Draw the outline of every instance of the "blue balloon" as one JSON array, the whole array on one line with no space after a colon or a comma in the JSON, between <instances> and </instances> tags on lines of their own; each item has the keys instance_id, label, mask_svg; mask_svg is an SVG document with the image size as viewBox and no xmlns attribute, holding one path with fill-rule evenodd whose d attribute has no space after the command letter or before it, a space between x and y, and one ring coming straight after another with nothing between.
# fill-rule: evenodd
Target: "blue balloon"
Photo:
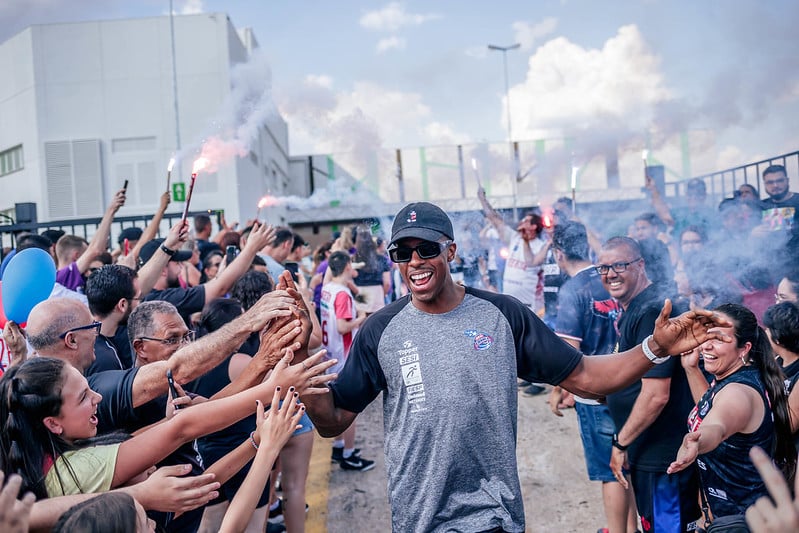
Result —
<instances>
[{"instance_id":1,"label":"blue balloon","mask_svg":"<svg viewBox=\"0 0 799 533\"><path fill-rule=\"evenodd\" d=\"M46 251L36 248L29 248L18 253L10 260L3 274L2 293L2 303L7 318L21 324L26 322L29 314L33 307L49 297L53 289L56 277L56 269L53 259Z\"/></svg>"}]
</instances>

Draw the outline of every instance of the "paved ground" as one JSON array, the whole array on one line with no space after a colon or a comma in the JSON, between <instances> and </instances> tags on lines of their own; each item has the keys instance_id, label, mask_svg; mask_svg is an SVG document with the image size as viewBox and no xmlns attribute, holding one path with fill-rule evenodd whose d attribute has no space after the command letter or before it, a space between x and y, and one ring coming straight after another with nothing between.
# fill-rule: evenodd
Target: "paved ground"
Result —
<instances>
[{"instance_id":1,"label":"paved ground","mask_svg":"<svg viewBox=\"0 0 799 533\"><path fill-rule=\"evenodd\" d=\"M592 533L605 524L601 501L599 483L588 483L574 409L565 410L563 419L552 416L546 403L546 395L529 397L519 393L518 445L519 471L524 500L528 532ZM390 517L386 493L386 479L382 449L383 438L382 403L380 397L358 419L358 446L363 450L362 455L376 461L376 469L363 473L342 471L335 464L331 469L329 460L330 448L329 440L317 437L308 488L308 501L311 507L306 530L310 533L390 532Z\"/></svg>"}]
</instances>

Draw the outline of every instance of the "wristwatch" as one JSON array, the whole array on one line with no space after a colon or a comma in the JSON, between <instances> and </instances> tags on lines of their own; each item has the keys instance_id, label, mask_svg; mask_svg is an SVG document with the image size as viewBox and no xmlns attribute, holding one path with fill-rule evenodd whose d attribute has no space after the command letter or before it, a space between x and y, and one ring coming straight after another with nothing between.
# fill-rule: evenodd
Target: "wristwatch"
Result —
<instances>
[{"instance_id":1,"label":"wristwatch","mask_svg":"<svg viewBox=\"0 0 799 533\"><path fill-rule=\"evenodd\" d=\"M612 446L616 448L621 451L625 451L628 449L629 445L623 445L619 442L618 438L618 434L614 433L612 439Z\"/></svg>"}]
</instances>

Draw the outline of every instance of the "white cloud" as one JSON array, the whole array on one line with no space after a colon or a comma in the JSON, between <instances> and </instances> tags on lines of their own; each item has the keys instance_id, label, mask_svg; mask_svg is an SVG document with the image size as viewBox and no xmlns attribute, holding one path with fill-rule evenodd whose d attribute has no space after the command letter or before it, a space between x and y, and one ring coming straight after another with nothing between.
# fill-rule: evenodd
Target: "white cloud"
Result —
<instances>
[{"instance_id":1,"label":"white cloud","mask_svg":"<svg viewBox=\"0 0 799 533\"><path fill-rule=\"evenodd\" d=\"M525 21L519 21L513 22L512 27L514 31L514 42L521 43L521 49L527 51L532 50L535 43L544 37L553 33L557 27L558 21L555 17L548 17L536 24L532 25Z\"/></svg>"},{"instance_id":2,"label":"white cloud","mask_svg":"<svg viewBox=\"0 0 799 533\"><path fill-rule=\"evenodd\" d=\"M392 2L378 10L370 11L361 16L359 21L360 25L368 30L394 32L405 26L416 26L435 19L440 18L440 15L432 13L424 14L418 14L408 13L403 5L398 2Z\"/></svg>"},{"instance_id":3,"label":"white cloud","mask_svg":"<svg viewBox=\"0 0 799 533\"><path fill-rule=\"evenodd\" d=\"M203 0L186 0L181 9L180 10L180 14L186 15L203 13L204 11Z\"/></svg>"},{"instance_id":4,"label":"white cloud","mask_svg":"<svg viewBox=\"0 0 799 533\"><path fill-rule=\"evenodd\" d=\"M615 134L623 136L629 132L643 133L652 123L654 111L659 104L666 103L671 97L671 92L665 85L660 69L659 58L650 51L636 26L630 25L619 28L617 35L608 40L601 49L585 49L561 37L545 43L530 57L525 82L511 88L510 93L513 117L514 137L532 139L553 135L561 136L565 133L602 136Z\"/></svg>"},{"instance_id":5,"label":"white cloud","mask_svg":"<svg viewBox=\"0 0 799 533\"><path fill-rule=\"evenodd\" d=\"M333 83L333 79L329 76L325 75L318 75L310 74L306 76L305 80L307 84L313 86L317 86L325 88L332 88Z\"/></svg>"},{"instance_id":6,"label":"white cloud","mask_svg":"<svg viewBox=\"0 0 799 533\"><path fill-rule=\"evenodd\" d=\"M280 111L289 124L292 153L338 153L348 151L362 152L383 147L417 146L428 144L447 144L465 141L468 137L453 130L451 126L434 120L431 110L422 100L422 96L418 93L391 90L373 82L355 82L351 90L335 92L330 86L323 86L317 83L319 76L308 76L300 87L292 87L291 91L278 97Z\"/></svg>"},{"instance_id":7,"label":"white cloud","mask_svg":"<svg viewBox=\"0 0 799 533\"><path fill-rule=\"evenodd\" d=\"M377 43L376 49L377 53L382 53L392 49L405 49L406 45L406 40L403 38L395 36L390 36L392 37L382 39Z\"/></svg>"}]
</instances>

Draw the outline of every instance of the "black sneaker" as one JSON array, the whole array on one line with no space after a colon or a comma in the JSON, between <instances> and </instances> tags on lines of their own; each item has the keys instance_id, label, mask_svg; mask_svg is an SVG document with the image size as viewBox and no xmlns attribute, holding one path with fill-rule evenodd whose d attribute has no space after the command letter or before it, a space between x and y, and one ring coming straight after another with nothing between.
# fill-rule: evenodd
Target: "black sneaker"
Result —
<instances>
[{"instance_id":1,"label":"black sneaker","mask_svg":"<svg viewBox=\"0 0 799 533\"><path fill-rule=\"evenodd\" d=\"M349 458L343 458L340 463L340 467L345 470L360 471L364 472L373 469L375 465L373 461L364 459L354 452Z\"/></svg>"},{"instance_id":2,"label":"black sneaker","mask_svg":"<svg viewBox=\"0 0 799 533\"><path fill-rule=\"evenodd\" d=\"M522 390L525 395L532 396L538 395L544 392L545 388L536 384L532 384Z\"/></svg>"},{"instance_id":3,"label":"black sneaker","mask_svg":"<svg viewBox=\"0 0 799 533\"><path fill-rule=\"evenodd\" d=\"M341 463L343 458L343 454L344 448L342 447L337 447L333 446L331 456L331 462L336 463ZM353 452L354 455L359 455L361 448L355 448Z\"/></svg>"},{"instance_id":4,"label":"black sneaker","mask_svg":"<svg viewBox=\"0 0 799 533\"><path fill-rule=\"evenodd\" d=\"M273 524L283 524L284 520L282 499L278 499L278 504L276 508L269 510L268 523Z\"/></svg>"}]
</instances>

